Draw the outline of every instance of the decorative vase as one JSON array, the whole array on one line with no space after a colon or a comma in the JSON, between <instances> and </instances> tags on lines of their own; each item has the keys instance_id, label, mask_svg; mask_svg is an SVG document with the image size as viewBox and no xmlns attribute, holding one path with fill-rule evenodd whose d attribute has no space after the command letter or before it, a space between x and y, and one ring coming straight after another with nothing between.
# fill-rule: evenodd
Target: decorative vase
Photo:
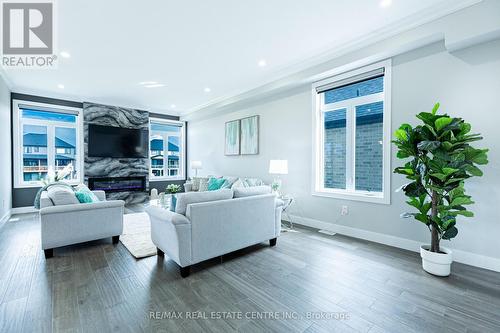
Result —
<instances>
[{"instance_id":1,"label":"decorative vase","mask_svg":"<svg viewBox=\"0 0 500 333\"><path fill-rule=\"evenodd\" d=\"M172 195L171 193L171 206L172 210L175 210L177 200L176 196L177 195L173 193Z\"/></svg>"},{"instance_id":2,"label":"decorative vase","mask_svg":"<svg viewBox=\"0 0 500 333\"><path fill-rule=\"evenodd\" d=\"M431 274L438 276L449 276L450 274L452 259L452 251L444 247L440 247L440 253L430 251L430 245L422 245L420 248L420 253L422 260L422 266L425 271Z\"/></svg>"}]
</instances>

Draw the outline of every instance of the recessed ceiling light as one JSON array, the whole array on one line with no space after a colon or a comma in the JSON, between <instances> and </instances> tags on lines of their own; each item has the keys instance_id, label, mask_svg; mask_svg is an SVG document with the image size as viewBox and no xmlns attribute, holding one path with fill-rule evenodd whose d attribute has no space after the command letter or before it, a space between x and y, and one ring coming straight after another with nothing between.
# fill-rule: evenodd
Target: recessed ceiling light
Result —
<instances>
[{"instance_id":1,"label":"recessed ceiling light","mask_svg":"<svg viewBox=\"0 0 500 333\"><path fill-rule=\"evenodd\" d=\"M208 93L212 90L208 87L206 87L205 89L204 87L204 92Z\"/></svg>"},{"instance_id":2,"label":"recessed ceiling light","mask_svg":"<svg viewBox=\"0 0 500 333\"><path fill-rule=\"evenodd\" d=\"M262 59L258 62L258 66L261 67L265 67L267 64L266 60Z\"/></svg>"},{"instance_id":3,"label":"recessed ceiling light","mask_svg":"<svg viewBox=\"0 0 500 333\"><path fill-rule=\"evenodd\" d=\"M66 87L62 84L58 84L57 86L59 89L63 89Z\"/></svg>"},{"instance_id":4,"label":"recessed ceiling light","mask_svg":"<svg viewBox=\"0 0 500 333\"><path fill-rule=\"evenodd\" d=\"M379 5L381 6L379 7L384 7L382 8L388 7L392 4L392 0L382 0Z\"/></svg>"},{"instance_id":5,"label":"recessed ceiling light","mask_svg":"<svg viewBox=\"0 0 500 333\"><path fill-rule=\"evenodd\" d=\"M139 82L139 85L153 85L159 83L155 81L142 81L144 82Z\"/></svg>"},{"instance_id":6,"label":"recessed ceiling light","mask_svg":"<svg viewBox=\"0 0 500 333\"><path fill-rule=\"evenodd\" d=\"M175 104L171 104L170 106L172 109L177 107L176 106Z\"/></svg>"},{"instance_id":7,"label":"recessed ceiling light","mask_svg":"<svg viewBox=\"0 0 500 333\"><path fill-rule=\"evenodd\" d=\"M162 84L156 83L154 84L148 84L144 85L144 87L149 88L154 88L163 87L166 85Z\"/></svg>"},{"instance_id":8,"label":"recessed ceiling light","mask_svg":"<svg viewBox=\"0 0 500 333\"><path fill-rule=\"evenodd\" d=\"M71 56L69 52L65 51L61 51L60 54L61 57L66 58L70 58Z\"/></svg>"}]
</instances>

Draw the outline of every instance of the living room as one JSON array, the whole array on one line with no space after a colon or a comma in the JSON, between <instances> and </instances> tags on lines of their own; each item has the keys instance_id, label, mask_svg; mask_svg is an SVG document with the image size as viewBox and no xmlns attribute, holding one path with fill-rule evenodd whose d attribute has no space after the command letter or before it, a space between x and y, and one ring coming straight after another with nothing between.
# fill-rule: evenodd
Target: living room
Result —
<instances>
[{"instance_id":1,"label":"living room","mask_svg":"<svg viewBox=\"0 0 500 333\"><path fill-rule=\"evenodd\" d=\"M2 65L0 77L0 332L75 331L165 331L430 332L459 331L498 332L500 328L500 272L498 167L500 160L496 125L500 86L500 2L496 0L410 0L316 1L312 3L269 2L141 3L95 2L60 2L47 0L32 5L4 0L3 5Z\"/></svg>"}]
</instances>

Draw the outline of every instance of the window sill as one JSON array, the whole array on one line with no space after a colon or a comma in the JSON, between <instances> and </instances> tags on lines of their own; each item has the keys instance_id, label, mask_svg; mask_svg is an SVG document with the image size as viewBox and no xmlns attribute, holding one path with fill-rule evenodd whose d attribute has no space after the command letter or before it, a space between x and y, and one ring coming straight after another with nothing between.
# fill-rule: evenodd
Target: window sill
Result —
<instances>
[{"instance_id":1,"label":"window sill","mask_svg":"<svg viewBox=\"0 0 500 333\"><path fill-rule=\"evenodd\" d=\"M373 203L389 205L390 203L390 198L388 194L381 193L377 194L373 193L371 194L359 192L335 191L313 191L312 194L313 196L324 197L347 200Z\"/></svg>"},{"instance_id":2,"label":"window sill","mask_svg":"<svg viewBox=\"0 0 500 333\"><path fill-rule=\"evenodd\" d=\"M150 177L149 180L149 182L156 182L173 181L186 181L186 178L184 177L153 177L155 178Z\"/></svg>"},{"instance_id":3,"label":"window sill","mask_svg":"<svg viewBox=\"0 0 500 333\"><path fill-rule=\"evenodd\" d=\"M41 188L46 185L40 182L36 182L38 183L17 184L13 187L16 189L33 188ZM64 183L74 186L81 184L83 182L80 180L77 180L69 182L64 182Z\"/></svg>"}]
</instances>

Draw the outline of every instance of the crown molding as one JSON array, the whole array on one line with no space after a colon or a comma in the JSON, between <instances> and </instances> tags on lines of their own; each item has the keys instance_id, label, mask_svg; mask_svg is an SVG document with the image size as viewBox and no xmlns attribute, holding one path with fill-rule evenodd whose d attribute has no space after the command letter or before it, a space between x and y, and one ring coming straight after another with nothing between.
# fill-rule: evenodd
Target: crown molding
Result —
<instances>
[{"instance_id":1,"label":"crown molding","mask_svg":"<svg viewBox=\"0 0 500 333\"><path fill-rule=\"evenodd\" d=\"M229 94L192 108L181 114L182 119L189 120L199 120L225 111L220 110L245 100L254 98L260 95L279 94L286 90L298 89L301 85L312 83L310 70L335 59L378 43L437 20L453 13L482 2L484 0L449 0L426 9L373 32L361 38L326 50L304 60L285 67L279 68L274 76L275 78L260 85L242 89L235 93ZM444 34L432 34L420 40L409 42L408 46L412 44L414 49L444 39ZM372 61L375 62L384 59L374 56ZM387 56L395 56L397 52L387 52ZM402 47L401 50L410 51L409 47ZM364 61L361 65L366 65L370 62Z\"/></svg>"}]
</instances>

